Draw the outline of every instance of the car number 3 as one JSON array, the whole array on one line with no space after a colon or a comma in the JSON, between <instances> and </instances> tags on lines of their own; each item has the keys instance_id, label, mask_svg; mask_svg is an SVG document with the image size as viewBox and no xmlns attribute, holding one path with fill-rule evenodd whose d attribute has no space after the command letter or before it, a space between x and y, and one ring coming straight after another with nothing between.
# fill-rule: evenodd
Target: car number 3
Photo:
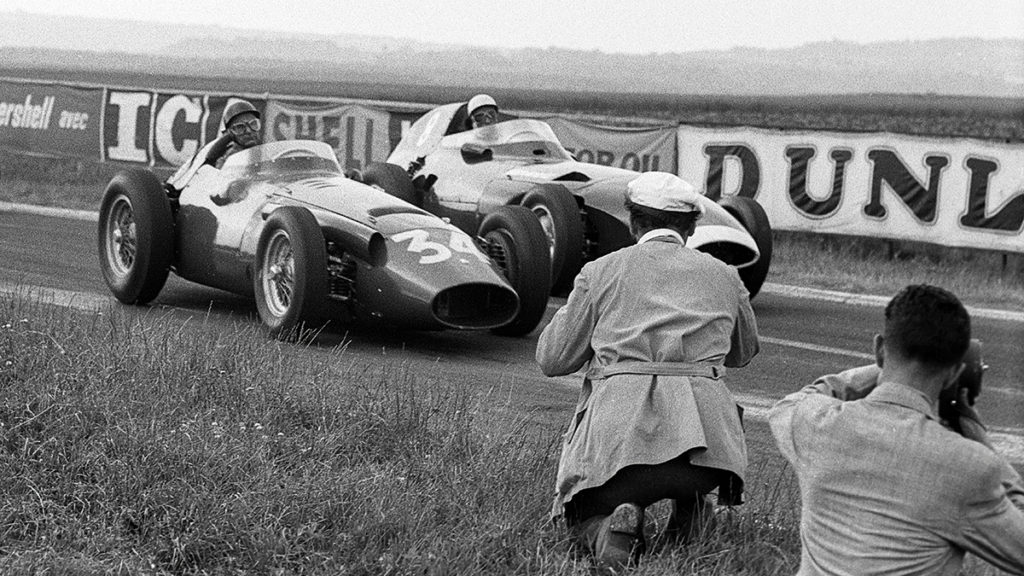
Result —
<instances>
[{"instance_id":1,"label":"car number 3","mask_svg":"<svg viewBox=\"0 0 1024 576\"><path fill-rule=\"evenodd\" d=\"M422 229L414 229L395 234L391 238L394 242L399 243L409 240L407 251L421 254L419 264L432 264L446 261L452 257L454 251L473 255L483 262L487 262L487 257L482 253L468 236L460 232L453 231L447 247L443 244L429 240L429 231Z\"/></svg>"}]
</instances>

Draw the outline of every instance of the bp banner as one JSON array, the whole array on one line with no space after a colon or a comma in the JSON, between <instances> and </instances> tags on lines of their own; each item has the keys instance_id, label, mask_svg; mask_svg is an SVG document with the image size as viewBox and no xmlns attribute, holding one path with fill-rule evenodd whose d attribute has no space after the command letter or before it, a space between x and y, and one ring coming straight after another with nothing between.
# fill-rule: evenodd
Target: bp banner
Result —
<instances>
[{"instance_id":1,"label":"bp banner","mask_svg":"<svg viewBox=\"0 0 1024 576\"><path fill-rule=\"evenodd\" d=\"M884 133L846 133L787 131L747 128L704 128L684 125L679 127L679 174L715 198L725 195L739 195L756 198L764 208L774 229L886 238L926 242L948 246L1024 253L1024 145L965 139L928 138Z\"/></svg>"},{"instance_id":2,"label":"bp banner","mask_svg":"<svg viewBox=\"0 0 1024 576\"><path fill-rule=\"evenodd\" d=\"M172 167L181 165L190 159L197 150L219 134L222 111L236 97L193 92L156 91L129 89L106 89L103 100L103 128L101 150L101 160L144 164L151 166ZM266 106L262 100L247 98L259 111Z\"/></svg>"},{"instance_id":3,"label":"bp banner","mask_svg":"<svg viewBox=\"0 0 1024 576\"><path fill-rule=\"evenodd\" d=\"M391 148L389 113L380 110L353 104L272 100L267 103L265 134L265 141L277 141L291 139L311 139L326 142L334 148L339 162L346 169L362 169L370 162L386 160Z\"/></svg>"},{"instance_id":4,"label":"bp banner","mask_svg":"<svg viewBox=\"0 0 1024 576\"><path fill-rule=\"evenodd\" d=\"M552 117L545 119L563 145L580 161L623 168L640 172L653 171L675 172L677 167L676 158L676 127L644 128L630 128L606 127L582 123L558 117Z\"/></svg>"},{"instance_id":5,"label":"bp banner","mask_svg":"<svg viewBox=\"0 0 1024 576\"><path fill-rule=\"evenodd\" d=\"M99 149L103 90L99 88L80 88L55 84L0 80L0 146L11 151L45 155L97 159Z\"/></svg>"}]
</instances>

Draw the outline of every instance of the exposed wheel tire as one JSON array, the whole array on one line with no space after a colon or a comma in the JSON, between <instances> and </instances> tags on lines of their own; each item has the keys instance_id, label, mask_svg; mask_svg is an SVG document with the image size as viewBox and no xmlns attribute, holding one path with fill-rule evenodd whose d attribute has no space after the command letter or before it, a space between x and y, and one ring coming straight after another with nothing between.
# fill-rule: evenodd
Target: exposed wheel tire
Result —
<instances>
[{"instance_id":1,"label":"exposed wheel tire","mask_svg":"<svg viewBox=\"0 0 1024 576\"><path fill-rule=\"evenodd\" d=\"M258 244L253 282L259 316L272 336L278 338L297 338L304 328L317 328L327 291L327 261L325 241L322 231L314 216L307 209L291 206L276 209L267 220Z\"/></svg>"},{"instance_id":2,"label":"exposed wheel tire","mask_svg":"<svg viewBox=\"0 0 1024 576\"><path fill-rule=\"evenodd\" d=\"M548 241L552 266L552 288L557 291L570 286L583 265L584 229L578 206L570 191L561 186L547 186L528 193L523 199L521 205L531 210L540 222Z\"/></svg>"},{"instance_id":3,"label":"exposed wheel tire","mask_svg":"<svg viewBox=\"0 0 1024 576\"><path fill-rule=\"evenodd\" d=\"M390 163L376 162L368 165L362 172L362 182L368 185L376 185L392 196L417 206L421 204L417 196L415 188L407 172L399 166Z\"/></svg>"},{"instance_id":4,"label":"exposed wheel tire","mask_svg":"<svg viewBox=\"0 0 1024 576\"><path fill-rule=\"evenodd\" d=\"M520 305L517 315L510 323L492 330L496 334L512 336L526 335L536 327L544 315L551 288L550 282L551 276L550 250L546 235L537 218L529 209L519 206L502 206L486 217L481 224L478 234L484 241L487 253L495 260L519 297Z\"/></svg>"},{"instance_id":5,"label":"exposed wheel tire","mask_svg":"<svg viewBox=\"0 0 1024 576\"><path fill-rule=\"evenodd\" d=\"M730 214L738 220L753 238L760 252L760 259L754 264L738 270L740 277L752 298L759 292L767 276L771 261L773 243L771 226L764 210L756 201L750 198L738 196L728 196L720 199L718 203Z\"/></svg>"},{"instance_id":6,"label":"exposed wheel tire","mask_svg":"<svg viewBox=\"0 0 1024 576\"><path fill-rule=\"evenodd\" d=\"M119 172L107 186L101 204L98 223L98 248L101 271L105 281L116 299L125 304L143 305L153 300L165 284L173 258L174 250L173 218L169 200L159 179L151 171L140 169Z\"/></svg>"}]
</instances>

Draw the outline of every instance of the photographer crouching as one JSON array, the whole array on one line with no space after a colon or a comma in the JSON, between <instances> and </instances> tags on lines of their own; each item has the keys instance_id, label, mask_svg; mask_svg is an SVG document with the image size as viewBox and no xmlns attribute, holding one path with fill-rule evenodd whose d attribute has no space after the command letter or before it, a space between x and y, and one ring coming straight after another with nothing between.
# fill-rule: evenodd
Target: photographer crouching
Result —
<instances>
[{"instance_id":1,"label":"photographer crouching","mask_svg":"<svg viewBox=\"0 0 1024 576\"><path fill-rule=\"evenodd\" d=\"M876 364L825 376L800 391L786 396L773 407L768 418L778 447L793 466L799 481L802 499L800 575L825 574L958 574L966 550L1003 570L1024 575L1024 488L1019 474L992 449L967 387L958 387L970 341L970 317L956 296L936 286L910 285L898 293L886 306L884 335L875 335ZM945 397L947 419L948 429L940 415L940 397Z\"/></svg>"},{"instance_id":2,"label":"photographer crouching","mask_svg":"<svg viewBox=\"0 0 1024 576\"><path fill-rule=\"evenodd\" d=\"M718 489L718 504L740 505L747 464L746 444L737 405L722 378L725 368L746 366L759 350L757 325L747 292L735 268L686 245L703 211L700 194L688 183L669 173L647 172L628 183L626 199L631 231L638 243L587 263L574 281L573 291L538 339L536 358L543 372L550 376L570 374L587 365L577 408L570 421L559 463L553 517L563 517L580 550L591 552L598 566L619 570L638 561L645 548L644 509L662 499L672 499L672 512L662 538L682 542L698 539L714 520L714 507L707 494Z\"/></svg>"}]
</instances>

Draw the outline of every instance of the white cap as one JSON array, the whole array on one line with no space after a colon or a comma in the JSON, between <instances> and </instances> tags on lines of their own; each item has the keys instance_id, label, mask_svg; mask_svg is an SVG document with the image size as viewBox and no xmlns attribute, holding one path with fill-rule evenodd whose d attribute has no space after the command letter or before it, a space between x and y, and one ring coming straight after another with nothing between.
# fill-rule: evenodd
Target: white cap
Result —
<instances>
[{"instance_id":1,"label":"white cap","mask_svg":"<svg viewBox=\"0 0 1024 576\"><path fill-rule=\"evenodd\" d=\"M478 94L469 100L467 107L467 111L470 116L479 108L486 106L494 106L497 110L497 105L494 99L490 96L486 94Z\"/></svg>"},{"instance_id":2,"label":"white cap","mask_svg":"<svg viewBox=\"0 0 1024 576\"><path fill-rule=\"evenodd\" d=\"M700 196L691 184L672 174L664 172L645 172L628 183L626 197L632 203L649 208L672 212L695 212L699 215L703 213Z\"/></svg>"}]
</instances>

